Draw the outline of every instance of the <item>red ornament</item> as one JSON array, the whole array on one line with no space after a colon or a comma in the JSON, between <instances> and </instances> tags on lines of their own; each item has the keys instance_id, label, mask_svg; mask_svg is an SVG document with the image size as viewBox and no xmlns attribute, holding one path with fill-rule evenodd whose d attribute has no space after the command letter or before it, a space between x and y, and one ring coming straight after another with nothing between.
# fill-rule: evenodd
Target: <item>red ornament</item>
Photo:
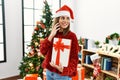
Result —
<instances>
[{"instance_id":1,"label":"red ornament","mask_svg":"<svg viewBox=\"0 0 120 80\"><path fill-rule=\"evenodd\" d=\"M34 47L35 46L31 46L32 50Z\"/></svg>"},{"instance_id":2,"label":"red ornament","mask_svg":"<svg viewBox=\"0 0 120 80\"><path fill-rule=\"evenodd\" d=\"M42 22L41 24L41 28L45 29L45 26Z\"/></svg>"},{"instance_id":3,"label":"red ornament","mask_svg":"<svg viewBox=\"0 0 120 80\"><path fill-rule=\"evenodd\" d=\"M28 68L27 69L26 67L25 72L28 72Z\"/></svg>"},{"instance_id":4,"label":"red ornament","mask_svg":"<svg viewBox=\"0 0 120 80\"><path fill-rule=\"evenodd\" d=\"M36 26L34 30L37 31L40 29L37 27Z\"/></svg>"},{"instance_id":5,"label":"red ornament","mask_svg":"<svg viewBox=\"0 0 120 80\"><path fill-rule=\"evenodd\" d=\"M45 24L44 26L43 22L37 21L37 25L41 25L39 26L43 29L45 29Z\"/></svg>"},{"instance_id":6,"label":"red ornament","mask_svg":"<svg viewBox=\"0 0 120 80\"><path fill-rule=\"evenodd\" d=\"M36 69L36 71L39 71L40 67L41 66L37 66Z\"/></svg>"}]
</instances>

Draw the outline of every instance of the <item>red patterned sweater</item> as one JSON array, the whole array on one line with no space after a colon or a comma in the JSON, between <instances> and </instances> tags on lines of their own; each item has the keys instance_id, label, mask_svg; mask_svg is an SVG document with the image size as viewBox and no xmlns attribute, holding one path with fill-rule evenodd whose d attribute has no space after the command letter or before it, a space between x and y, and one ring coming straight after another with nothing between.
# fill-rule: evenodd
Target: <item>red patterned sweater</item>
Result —
<instances>
[{"instance_id":1,"label":"red patterned sweater","mask_svg":"<svg viewBox=\"0 0 120 80\"><path fill-rule=\"evenodd\" d=\"M47 37L40 45L40 51L44 56L45 54L45 58L42 64L42 67L45 68L46 68L53 72L59 73L59 74L64 76L68 76L72 77L72 76L76 75L77 71L78 57L78 53L79 49L78 45L78 41L76 36L73 32L69 31L67 35L62 35L62 33L60 32L57 33L55 37L59 38L70 39L72 40L71 47L70 55L68 67L64 67L62 74L61 72L60 72L56 69L50 66L50 64L49 64L51 61L52 50L53 40L51 41L52 42L48 41Z\"/></svg>"}]
</instances>

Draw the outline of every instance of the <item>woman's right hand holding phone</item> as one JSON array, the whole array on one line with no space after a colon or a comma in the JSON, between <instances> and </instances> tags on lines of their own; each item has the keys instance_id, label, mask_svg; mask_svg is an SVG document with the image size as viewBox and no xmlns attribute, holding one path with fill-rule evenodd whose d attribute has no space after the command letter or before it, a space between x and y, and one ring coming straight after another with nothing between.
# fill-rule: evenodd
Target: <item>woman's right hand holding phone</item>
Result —
<instances>
[{"instance_id":1,"label":"woman's right hand holding phone","mask_svg":"<svg viewBox=\"0 0 120 80\"><path fill-rule=\"evenodd\" d=\"M54 36L55 36L57 32L60 28L60 26L58 22L57 24L55 24L52 28L52 30L48 38L49 41L51 41Z\"/></svg>"}]
</instances>

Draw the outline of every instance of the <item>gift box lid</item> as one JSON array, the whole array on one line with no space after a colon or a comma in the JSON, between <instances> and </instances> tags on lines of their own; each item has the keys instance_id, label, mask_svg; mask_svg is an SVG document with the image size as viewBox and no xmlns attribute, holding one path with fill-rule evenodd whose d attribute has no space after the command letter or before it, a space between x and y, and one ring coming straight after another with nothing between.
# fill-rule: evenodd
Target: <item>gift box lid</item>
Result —
<instances>
[{"instance_id":1,"label":"gift box lid","mask_svg":"<svg viewBox=\"0 0 120 80\"><path fill-rule=\"evenodd\" d=\"M37 77L38 79L38 74L28 74L25 76L25 80L38 80Z\"/></svg>"}]
</instances>

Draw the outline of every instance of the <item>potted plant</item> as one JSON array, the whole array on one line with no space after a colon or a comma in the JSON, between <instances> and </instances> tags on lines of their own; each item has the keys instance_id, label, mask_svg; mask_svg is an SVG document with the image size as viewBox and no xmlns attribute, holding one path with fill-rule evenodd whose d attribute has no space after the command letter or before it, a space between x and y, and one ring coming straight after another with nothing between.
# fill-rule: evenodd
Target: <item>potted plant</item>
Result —
<instances>
[{"instance_id":1,"label":"potted plant","mask_svg":"<svg viewBox=\"0 0 120 80\"><path fill-rule=\"evenodd\" d=\"M119 34L115 32L115 33L112 34L107 36L106 39L105 43L106 41L106 43L110 43L111 40L112 44L116 45L120 45L120 35Z\"/></svg>"},{"instance_id":2,"label":"potted plant","mask_svg":"<svg viewBox=\"0 0 120 80\"><path fill-rule=\"evenodd\" d=\"M94 43L97 49L99 46L100 42L99 41L95 41Z\"/></svg>"}]
</instances>

